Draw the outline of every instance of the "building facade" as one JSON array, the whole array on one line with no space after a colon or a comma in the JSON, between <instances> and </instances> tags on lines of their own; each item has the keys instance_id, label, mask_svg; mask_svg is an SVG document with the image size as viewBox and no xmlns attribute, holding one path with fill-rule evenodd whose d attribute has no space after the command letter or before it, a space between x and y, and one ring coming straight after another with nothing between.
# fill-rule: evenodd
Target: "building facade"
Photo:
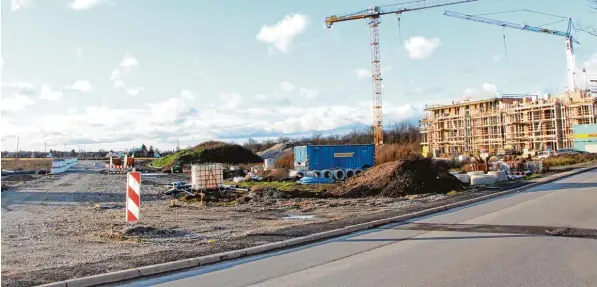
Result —
<instances>
[{"instance_id":1,"label":"building facade","mask_svg":"<svg viewBox=\"0 0 597 287\"><path fill-rule=\"evenodd\" d=\"M424 115L420 123L421 142L424 152L431 152L437 155L472 154L483 152L497 153L501 151L511 150L521 152L526 149L539 151L549 149L572 148L574 144L574 134L573 129L574 125L595 124L597 117L597 100L591 93L584 91L577 92L555 97L549 95L508 98L504 97L473 101L467 100L447 105L426 106Z\"/></svg>"}]
</instances>

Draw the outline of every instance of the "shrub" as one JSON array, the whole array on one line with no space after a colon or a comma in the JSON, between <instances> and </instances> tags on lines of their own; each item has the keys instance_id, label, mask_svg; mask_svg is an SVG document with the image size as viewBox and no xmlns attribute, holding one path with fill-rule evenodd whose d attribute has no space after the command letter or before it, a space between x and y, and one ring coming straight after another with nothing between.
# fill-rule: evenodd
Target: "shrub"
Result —
<instances>
[{"instance_id":1,"label":"shrub","mask_svg":"<svg viewBox=\"0 0 597 287\"><path fill-rule=\"evenodd\" d=\"M293 151L287 151L281 156L275 160L274 164L275 168L292 169L294 168L294 155Z\"/></svg>"},{"instance_id":2,"label":"shrub","mask_svg":"<svg viewBox=\"0 0 597 287\"><path fill-rule=\"evenodd\" d=\"M544 168L554 167L559 166L564 166L577 164L594 161L597 161L597 154L580 154L578 155L562 155L551 157L546 158L542 161Z\"/></svg>"},{"instance_id":3,"label":"shrub","mask_svg":"<svg viewBox=\"0 0 597 287\"><path fill-rule=\"evenodd\" d=\"M376 165L382 164L388 162L399 160L418 159L422 157L421 151L421 147L419 142L409 142L411 143L397 144L386 144L376 149Z\"/></svg>"}]
</instances>

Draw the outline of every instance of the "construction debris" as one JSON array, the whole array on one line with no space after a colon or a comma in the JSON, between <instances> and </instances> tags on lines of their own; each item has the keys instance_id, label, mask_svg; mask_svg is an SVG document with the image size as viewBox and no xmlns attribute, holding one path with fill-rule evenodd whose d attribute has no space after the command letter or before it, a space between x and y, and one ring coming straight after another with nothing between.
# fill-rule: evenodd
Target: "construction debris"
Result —
<instances>
[{"instance_id":1,"label":"construction debris","mask_svg":"<svg viewBox=\"0 0 597 287\"><path fill-rule=\"evenodd\" d=\"M463 186L459 179L458 179L448 172L448 167L440 162L429 159L418 159L414 160L398 161L383 164L372 168L346 181L342 184L328 191L325 195L337 197L362 197L369 196L400 197L406 195L428 193L447 193L453 190L461 190Z\"/></svg>"}]
</instances>

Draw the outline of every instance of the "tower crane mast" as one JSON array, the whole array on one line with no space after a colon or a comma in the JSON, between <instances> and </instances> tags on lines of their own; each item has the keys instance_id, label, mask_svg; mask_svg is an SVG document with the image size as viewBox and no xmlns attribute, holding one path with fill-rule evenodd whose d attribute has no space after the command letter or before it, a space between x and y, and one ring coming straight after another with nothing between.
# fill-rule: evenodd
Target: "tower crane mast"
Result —
<instances>
[{"instance_id":1,"label":"tower crane mast","mask_svg":"<svg viewBox=\"0 0 597 287\"><path fill-rule=\"evenodd\" d=\"M568 18L568 28L566 32L527 25L514 23L477 16L450 11L444 11L445 16L453 17L476 22L495 25L507 28L516 29L565 37L566 50L568 82L568 91L573 92L577 91L576 78L576 66L574 50L574 44L580 44L572 35L573 24L571 18Z\"/></svg>"},{"instance_id":2,"label":"tower crane mast","mask_svg":"<svg viewBox=\"0 0 597 287\"><path fill-rule=\"evenodd\" d=\"M379 30L380 18L382 15L393 14L399 15L405 12L457 4L469 2L474 2L479 0L418 0L409 2L380 6L374 6L367 9L352 13L341 15L334 15L325 18L325 24L327 28L331 28L334 23L355 20L366 19L369 21L370 31L371 58L372 70L373 94L373 133L374 137L373 141L375 145L383 145L383 125L381 72L379 42Z\"/></svg>"}]
</instances>

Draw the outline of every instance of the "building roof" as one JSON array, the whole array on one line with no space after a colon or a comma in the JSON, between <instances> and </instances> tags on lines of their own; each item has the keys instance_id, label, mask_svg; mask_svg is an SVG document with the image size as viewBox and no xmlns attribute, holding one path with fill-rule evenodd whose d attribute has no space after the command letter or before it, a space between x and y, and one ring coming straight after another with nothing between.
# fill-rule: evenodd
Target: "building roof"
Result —
<instances>
[{"instance_id":1,"label":"building roof","mask_svg":"<svg viewBox=\"0 0 597 287\"><path fill-rule=\"evenodd\" d=\"M494 97L490 98L472 101L471 100L455 101L451 104L444 104L426 105L424 110L431 111L441 109L471 105L483 103L485 103L497 101L501 101L505 99L513 99L511 98L505 98ZM515 98L515 100L522 100L522 96L521 98Z\"/></svg>"}]
</instances>

